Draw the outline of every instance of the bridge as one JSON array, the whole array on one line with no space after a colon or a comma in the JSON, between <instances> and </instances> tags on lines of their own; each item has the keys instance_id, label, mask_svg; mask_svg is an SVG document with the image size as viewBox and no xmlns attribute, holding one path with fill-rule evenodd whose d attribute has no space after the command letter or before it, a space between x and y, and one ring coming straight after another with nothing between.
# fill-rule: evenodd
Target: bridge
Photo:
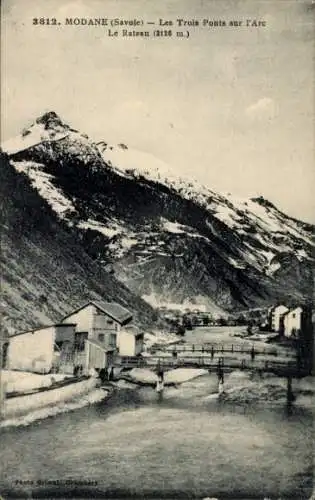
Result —
<instances>
[{"instance_id":1,"label":"bridge","mask_svg":"<svg viewBox=\"0 0 315 500\"><path fill-rule=\"evenodd\" d=\"M269 373L287 379L287 404L290 406L295 399L292 388L292 379L310 375L310 368L306 366L299 360L280 361L274 360L259 360L251 358L249 359L240 359L220 357L216 359L210 356L186 356L179 358L176 356L159 355L159 356L152 355L145 357L121 357L116 360L115 366L119 367L123 370L129 370L135 368L148 368L157 373L157 383L156 390L160 392L162 390L164 382L164 372L176 368L199 368L205 369L210 373L215 373L218 379L218 390L220 394L220 387L224 382L224 374L237 370L247 370L256 373L261 376L265 373Z\"/></svg>"},{"instance_id":2,"label":"bridge","mask_svg":"<svg viewBox=\"0 0 315 500\"><path fill-rule=\"evenodd\" d=\"M228 358L220 357L215 359L210 356L200 356L186 355L182 357L177 357L165 355L151 355L146 357L123 357L117 358L114 366L122 368L124 370L129 370L135 368L147 368L156 372L162 372L177 368L200 368L205 369L210 373L218 373L218 369L222 373L229 373L236 370L248 370L259 374L268 373L283 377L299 378L309 374L309 369L301 363L294 359L283 361L264 359L246 359Z\"/></svg>"}]
</instances>

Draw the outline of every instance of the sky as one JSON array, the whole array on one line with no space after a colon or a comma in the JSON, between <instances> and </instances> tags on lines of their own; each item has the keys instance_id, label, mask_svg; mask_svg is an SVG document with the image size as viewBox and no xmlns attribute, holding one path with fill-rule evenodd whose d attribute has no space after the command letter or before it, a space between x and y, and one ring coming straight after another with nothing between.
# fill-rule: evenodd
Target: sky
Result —
<instances>
[{"instance_id":1,"label":"sky","mask_svg":"<svg viewBox=\"0 0 315 500\"><path fill-rule=\"evenodd\" d=\"M114 143L124 143L133 148L152 154L173 166L175 171L193 177L212 189L242 197L262 195L288 214L306 221L315 223L314 112L314 0L71 0L2 0L2 23L1 140L13 137L40 115L49 110L55 110L64 121L94 139ZM179 18L198 21L241 20L243 24L238 27L189 26L189 38L175 36L179 28L172 25L173 37L108 37L108 27L84 26L65 26L64 19L69 18L101 18L138 19L157 23L160 18L175 22ZM57 18L61 26L40 26L31 24L34 17ZM246 18L264 21L266 25L261 27L246 27ZM155 29L145 24L143 28L130 29Z\"/></svg>"}]
</instances>

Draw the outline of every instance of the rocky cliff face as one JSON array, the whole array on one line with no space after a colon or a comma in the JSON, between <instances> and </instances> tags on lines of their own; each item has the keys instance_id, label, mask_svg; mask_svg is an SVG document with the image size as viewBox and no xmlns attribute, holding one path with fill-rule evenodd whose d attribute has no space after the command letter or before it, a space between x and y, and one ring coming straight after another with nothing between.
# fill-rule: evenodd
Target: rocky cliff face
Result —
<instances>
[{"instance_id":1,"label":"rocky cliff face","mask_svg":"<svg viewBox=\"0 0 315 500\"><path fill-rule=\"evenodd\" d=\"M204 303L208 308L229 310L271 303L277 300L296 301L309 301L312 285L312 269L314 262L314 227L285 215L264 198L241 200L229 195L223 196L189 179L183 179L162 162L149 155L131 150L125 145L110 146L105 142L96 143L64 123L55 113L51 112L41 117L18 137L2 146L16 172L26 174L32 185L53 210L65 228L77 230L81 243L92 260L101 265L134 293L156 303L167 302L177 303L185 301Z\"/></svg>"}]
</instances>

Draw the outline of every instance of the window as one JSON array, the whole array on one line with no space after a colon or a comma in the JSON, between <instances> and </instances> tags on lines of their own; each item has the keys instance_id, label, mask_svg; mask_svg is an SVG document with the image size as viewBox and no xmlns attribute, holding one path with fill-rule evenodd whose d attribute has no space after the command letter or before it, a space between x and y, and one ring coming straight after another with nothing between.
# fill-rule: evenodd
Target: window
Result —
<instances>
[{"instance_id":1,"label":"window","mask_svg":"<svg viewBox=\"0 0 315 500\"><path fill-rule=\"evenodd\" d=\"M109 334L109 344L111 347L115 347L116 345L116 335L111 334L110 336Z\"/></svg>"},{"instance_id":2,"label":"window","mask_svg":"<svg viewBox=\"0 0 315 500\"><path fill-rule=\"evenodd\" d=\"M70 352L72 349L72 345L70 341L64 340L66 341L58 341L54 343L54 352L61 352L59 353Z\"/></svg>"},{"instance_id":3,"label":"window","mask_svg":"<svg viewBox=\"0 0 315 500\"><path fill-rule=\"evenodd\" d=\"M111 319L107 319L107 324L111 324L109 325L113 324L113 320Z\"/></svg>"},{"instance_id":4,"label":"window","mask_svg":"<svg viewBox=\"0 0 315 500\"><path fill-rule=\"evenodd\" d=\"M292 318L295 318L296 316L296 314L294 312L292 315Z\"/></svg>"},{"instance_id":5,"label":"window","mask_svg":"<svg viewBox=\"0 0 315 500\"><path fill-rule=\"evenodd\" d=\"M104 334L99 334L98 336L98 340L102 342L104 341Z\"/></svg>"},{"instance_id":6,"label":"window","mask_svg":"<svg viewBox=\"0 0 315 500\"><path fill-rule=\"evenodd\" d=\"M75 335L74 347L75 351L79 351L80 352L84 351L85 347L85 341L88 337L88 332L76 332Z\"/></svg>"},{"instance_id":7,"label":"window","mask_svg":"<svg viewBox=\"0 0 315 500\"><path fill-rule=\"evenodd\" d=\"M57 341L59 342L55 342L54 345L54 352L60 352L62 348L63 342L61 341Z\"/></svg>"}]
</instances>

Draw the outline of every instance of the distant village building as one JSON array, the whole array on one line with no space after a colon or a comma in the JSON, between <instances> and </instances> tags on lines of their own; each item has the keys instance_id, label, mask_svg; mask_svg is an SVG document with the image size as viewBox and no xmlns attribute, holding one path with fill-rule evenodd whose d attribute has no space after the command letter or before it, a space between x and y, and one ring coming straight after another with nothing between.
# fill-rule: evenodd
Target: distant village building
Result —
<instances>
[{"instance_id":1,"label":"distant village building","mask_svg":"<svg viewBox=\"0 0 315 500\"><path fill-rule=\"evenodd\" d=\"M120 333L119 342L119 355L124 356L136 356L140 354L143 350L144 346L144 333L139 330L136 326L131 325L123 328Z\"/></svg>"},{"instance_id":2,"label":"distant village building","mask_svg":"<svg viewBox=\"0 0 315 500\"><path fill-rule=\"evenodd\" d=\"M287 311L283 316L283 325L284 335L287 337L299 337L300 334L303 327L303 308L300 306Z\"/></svg>"},{"instance_id":3,"label":"distant village building","mask_svg":"<svg viewBox=\"0 0 315 500\"><path fill-rule=\"evenodd\" d=\"M283 325L282 320L284 313L285 313L290 310L287 306L283 305L278 305L270 309L270 327L271 331L277 332L281 334L282 332L283 334Z\"/></svg>"}]
</instances>

